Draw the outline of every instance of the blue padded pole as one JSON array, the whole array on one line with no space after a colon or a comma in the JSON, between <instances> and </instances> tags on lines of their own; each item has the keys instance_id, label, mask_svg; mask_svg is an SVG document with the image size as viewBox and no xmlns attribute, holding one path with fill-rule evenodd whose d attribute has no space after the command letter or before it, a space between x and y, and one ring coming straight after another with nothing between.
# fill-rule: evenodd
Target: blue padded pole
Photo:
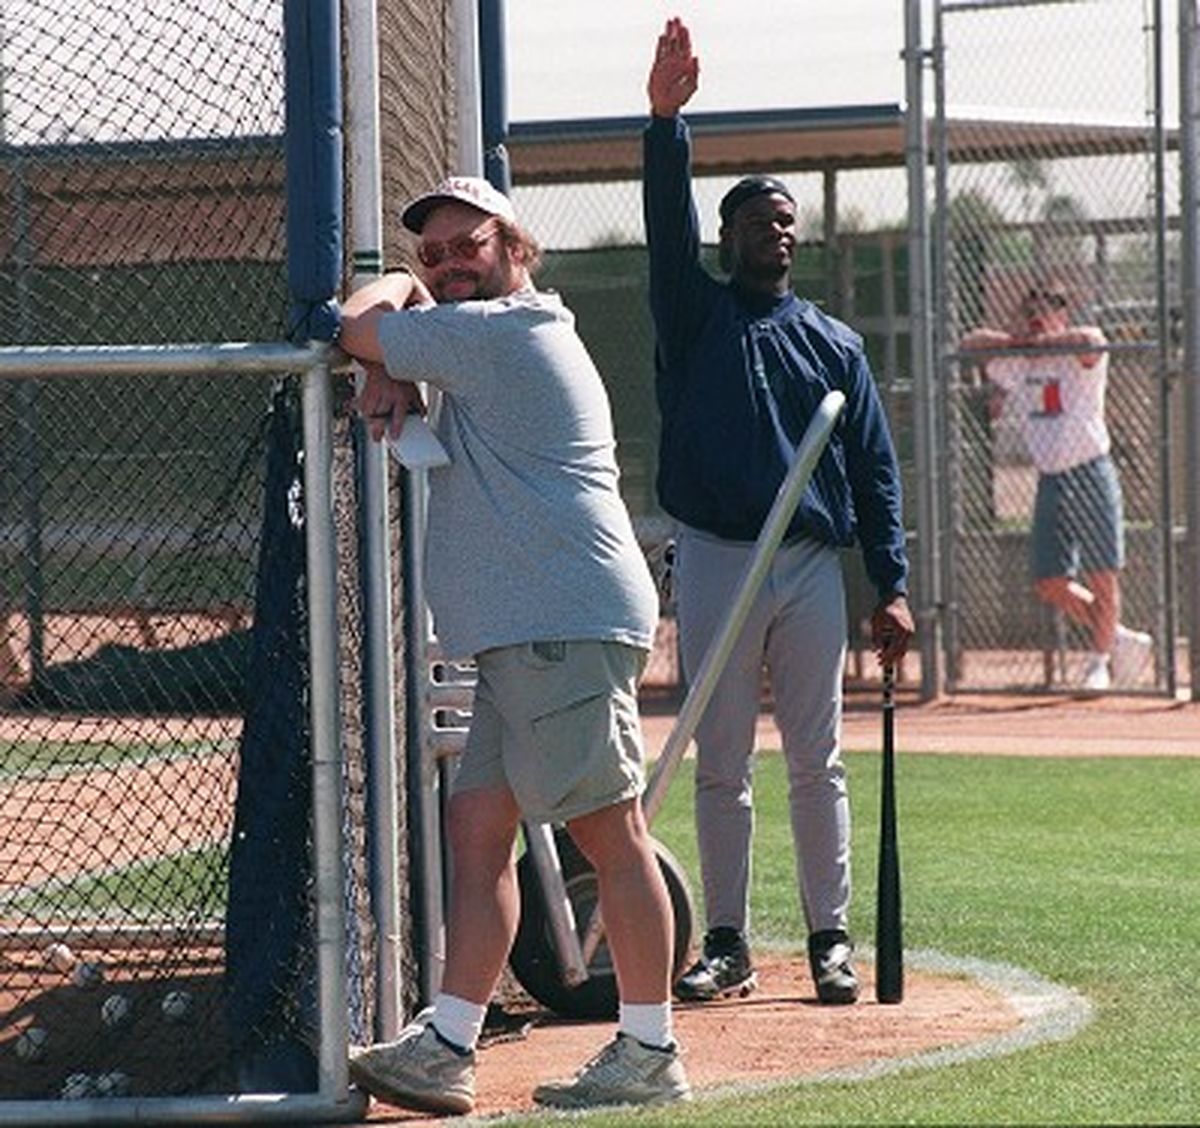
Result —
<instances>
[{"instance_id":1,"label":"blue padded pole","mask_svg":"<svg viewBox=\"0 0 1200 1128\"><path fill-rule=\"evenodd\" d=\"M510 164L505 144L509 127L507 96L507 81L505 0L492 0L479 6L480 62L484 175L498 190L508 193L511 187Z\"/></svg>"},{"instance_id":2,"label":"blue padded pole","mask_svg":"<svg viewBox=\"0 0 1200 1128\"><path fill-rule=\"evenodd\" d=\"M335 337L338 323L335 298L342 275L342 176L343 147L340 75L340 0L284 0L286 110L287 211L286 220L288 285L291 302L290 337L298 343L308 340L330 341Z\"/></svg>"}]
</instances>

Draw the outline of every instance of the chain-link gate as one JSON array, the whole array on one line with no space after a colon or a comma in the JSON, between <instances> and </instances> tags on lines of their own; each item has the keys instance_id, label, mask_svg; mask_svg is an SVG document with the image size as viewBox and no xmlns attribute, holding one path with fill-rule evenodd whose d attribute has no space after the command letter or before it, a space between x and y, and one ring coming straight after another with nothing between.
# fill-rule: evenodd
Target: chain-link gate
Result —
<instances>
[{"instance_id":1,"label":"chain-link gate","mask_svg":"<svg viewBox=\"0 0 1200 1128\"><path fill-rule=\"evenodd\" d=\"M1162 5L1133 0L946 2L933 13L936 102L932 147L936 162L933 234L941 420L943 563L947 687L954 689L1068 689L1175 690L1175 556L1184 514L1172 487L1182 468L1183 446L1172 381L1178 365L1177 236L1170 213L1163 77ZM1115 504L1104 462L1109 453L1123 499L1123 567L1107 519Z\"/></svg>"}]
</instances>

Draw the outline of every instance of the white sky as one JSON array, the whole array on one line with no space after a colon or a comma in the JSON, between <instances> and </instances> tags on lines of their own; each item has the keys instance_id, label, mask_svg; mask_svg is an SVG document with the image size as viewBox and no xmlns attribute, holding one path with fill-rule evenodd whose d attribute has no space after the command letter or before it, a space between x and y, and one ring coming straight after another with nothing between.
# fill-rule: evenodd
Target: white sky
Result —
<instances>
[{"instance_id":1,"label":"white sky","mask_svg":"<svg viewBox=\"0 0 1200 1128\"><path fill-rule=\"evenodd\" d=\"M509 113L512 121L564 117L598 117L644 113L646 107L645 84L657 37L668 17L677 14L688 24L701 65L701 87L689 107L698 111L903 101L904 69L900 55L904 38L903 0L507 0Z\"/></svg>"},{"instance_id":2,"label":"white sky","mask_svg":"<svg viewBox=\"0 0 1200 1128\"><path fill-rule=\"evenodd\" d=\"M701 64L701 86L689 107L695 111L852 105L905 102L905 0L507 0L509 118L513 121L640 114L646 111L645 83L658 34L668 16L679 15L689 25ZM1147 16L1142 0L1088 0L1082 4L1033 0L1020 7L998 2L996 11L949 9L943 17L953 80L947 96L951 106L1124 121L1140 116L1147 102L1147 74L1138 61ZM1173 96L1176 4L1165 3L1167 93ZM932 4L924 0L921 24L924 44L933 43Z\"/></svg>"},{"instance_id":3,"label":"white sky","mask_svg":"<svg viewBox=\"0 0 1200 1128\"><path fill-rule=\"evenodd\" d=\"M689 109L703 111L897 103L905 100L904 0L506 0L509 114L512 121L644 114L646 78L658 34L668 16L678 14L690 24L701 63L701 86ZM278 125L281 74L261 72L277 37L280 10L256 0L232 0L210 5L147 4L145 0L0 0L4 89L9 140L80 140L190 133L197 121L218 123L220 132L272 132ZM1145 0L1092 0L1070 3L1033 0L1019 7L1000 2L995 10L948 11L945 16L951 109L968 106L1021 114L1037 111L1111 120L1141 115L1148 104L1144 63ZM923 42L933 42L932 0L923 0ZM1173 58L1175 5L1167 3L1167 51ZM1173 63L1167 62L1167 91L1175 91ZM194 49L180 51L181 35Z\"/></svg>"},{"instance_id":4,"label":"white sky","mask_svg":"<svg viewBox=\"0 0 1200 1128\"><path fill-rule=\"evenodd\" d=\"M509 119L514 121L645 115L645 83L658 36L668 16L680 15L689 26L701 65L701 86L687 109L695 112L905 103L905 0L506 0ZM1150 96L1144 0L1029 0L1020 6L1000 1L993 11L975 5L944 10L948 108L951 115L1115 123L1146 127ZM902 170L841 175L838 205L879 223L898 223L907 204ZM1095 213L1121 214L1142 199L1143 185L1098 173L1093 184L1056 184L1055 188L1084 198ZM562 226L566 207L549 191L523 195L521 205L550 231ZM1177 82L1174 67L1175 5L1166 4L1166 92L1170 104ZM820 179L791 184L807 206L820 208ZM931 2L925 0L921 20L922 44L930 46L935 38ZM636 208L613 201L610 214L636 226ZM926 108L933 111L933 74L925 69ZM619 229L623 221L613 218L604 226ZM705 199L701 218L715 211Z\"/></svg>"}]
</instances>

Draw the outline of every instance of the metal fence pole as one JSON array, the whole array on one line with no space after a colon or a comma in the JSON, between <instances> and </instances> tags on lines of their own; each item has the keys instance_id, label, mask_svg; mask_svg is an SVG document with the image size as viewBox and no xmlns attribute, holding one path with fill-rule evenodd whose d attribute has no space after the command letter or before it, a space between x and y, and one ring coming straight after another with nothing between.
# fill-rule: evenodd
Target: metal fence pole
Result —
<instances>
[{"instance_id":1,"label":"metal fence pole","mask_svg":"<svg viewBox=\"0 0 1200 1128\"><path fill-rule=\"evenodd\" d=\"M395 1037L402 1024L401 922L398 874L399 792L396 755L395 674L387 452L383 444L371 442L362 421L357 421L356 436L359 455L355 465L361 493L359 517L362 526L361 573L363 588L363 716L369 775L370 866L372 911L377 923L375 1035L383 1041ZM382 184L379 128L378 30L375 0L351 0L346 6L347 68L347 144L350 169L352 284L355 290L383 273Z\"/></svg>"},{"instance_id":2,"label":"metal fence pole","mask_svg":"<svg viewBox=\"0 0 1200 1128\"><path fill-rule=\"evenodd\" d=\"M1165 653L1164 679L1167 692L1173 696L1176 689L1175 641L1177 633L1175 586L1174 510L1172 463L1172 436L1169 291L1167 273L1166 140L1163 49L1164 44L1163 0L1154 0L1152 17L1153 59L1154 144L1155 246L1158 268L1155 281L1158 384L1159 395L1160 561L1158 584L1161 630L1160 651Z\"/></svg>"},{"instance_id":3,"label":"metal fence pole","mask_svg":"<svg viewBox=\"0 0 1200 1128\"><path fill-rule=\"evenodd\" d=\"M313 784L313 814L316 942L320 1031L318 1063L321 1092L335 1098L346 1093L348 1086L348 1023L342 893L344 888L341 837L341 794L342 784L337 607L337 561L332 489L332 392L328 367L323 361L306 370L303 386L304 481L310 681L310 713Z\"/></svg>"},{"instance_id":4,"label":"metal fence pole","mask_svg":"<svg viewBox=\"0 0 1200 1128\"><path fill-rule=\"evenodd\" d=\"M1185 401L1186 455L1185 481L1191 486L1186 490L1189 588L1184 597L1188 608L1191 700L1200 702L1200 489L1197 485L1200 481L1200 229L1198 167L1200 160L1200 100L1197 85L1200 75L1197 42L1197 0L1179 0L1179 85L1180 109L1179 142L1181 161L1181 202L1182 256L1181 307L1184 338L1183 373Z\"/></svg>"},{"instance_id":5,"label":"metal fence pole","mask_svg":"<svg viewBox=\"0 0 1200 1128\"><path fill-rule=\"evenodd\" d=\"M928 160L924 106L924 68L928 59L921 38L921 0L907 0L905 13L906 107L906 157L909 213L908 234L911 353L914 407L914 449L917 479L917 529L919 604L916 610L919 627L918 642L921 658L921 697L926 700L935 697L942 689L941 652L942 612L936 435L936 371L932 340L933 320L929 231L926 183Z\"/></svg>"}]
</instances>

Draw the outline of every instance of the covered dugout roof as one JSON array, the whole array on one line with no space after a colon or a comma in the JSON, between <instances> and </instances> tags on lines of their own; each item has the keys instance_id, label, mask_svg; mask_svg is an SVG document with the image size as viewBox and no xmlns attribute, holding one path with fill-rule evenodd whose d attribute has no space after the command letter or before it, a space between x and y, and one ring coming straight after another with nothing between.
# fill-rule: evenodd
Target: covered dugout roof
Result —
<instances>
[{"instance_id":1,"label":"covered dugout roof","mask_svg":"<svg viewBox=\"0 0 1200 1128\"><path fill-rule=\"evenodd\" d=\"M693 138L693 172L698 176L727 174L753 168L793 171L894 167L905 164L905 109L898 103L846 106L687 114ZM513 182L518 185L636 179L641 172L641 136L646 116L512 123L506 141ZM1003 118L957 113L947 118L948 147L952 161L1002 161L1033 157L1069 157L1145 151L1153 147L1153 132L1148 125L1043 120L1033 116Z\"/></svg>"}]
</instances>

